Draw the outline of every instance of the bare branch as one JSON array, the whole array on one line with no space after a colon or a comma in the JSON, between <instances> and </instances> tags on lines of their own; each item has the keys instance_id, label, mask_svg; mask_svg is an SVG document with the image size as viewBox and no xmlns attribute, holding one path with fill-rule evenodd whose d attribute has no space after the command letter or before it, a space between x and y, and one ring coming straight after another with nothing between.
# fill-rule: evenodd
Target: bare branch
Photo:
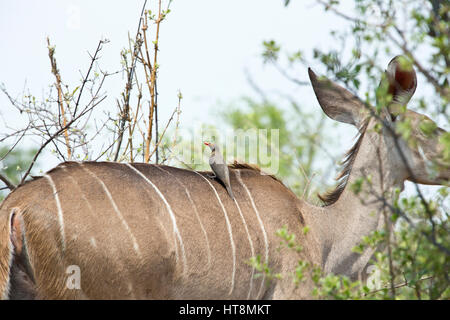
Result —
<instances>
[{"instance_id":1,"label":"bare branch","mask_svg":"<svg viewBox=\"0 0 450 320\"><path fill-rule=\"evenodd\" d=\"M93 68L94 63L97 59L98 53L102 50L102 46L105 42L106 43L110 41L106 39L99 41L98 45L94 54L94 56L91 56L91 62L85 77L83 77L83 79L81 87L79 91L78 97L76 101L74 109L73 116L76 116L81 97L83 93L84 88L89 78L90 73Z\"/></svg>"},{"instance_id":2,"label":"bare branch","mask_svg":"<svg viewBox=\"0 0 450 320\"><path fill-rule=\"evenodd\" d=\"M62 126L65 126L67 122L63 102L63 95L61 85L61 78L60 73L57 67L56 59L54 55L55 53L55 47L50 46L50 41L47 36L48 52L52 69L52 73L53 73L56 79L56 85L58 96L58 102L60 109L61 114L59 115L62 116L63 122ZM70 160L71 156L71 152L68 133L66 129L64 132L68 157Z\"/></svg>"},{"instance_id":3,"label":"bare branch","mask_svg":"<svg viewBox=\"0 0 450 320\"><path fill-rule=\"evenodd\" d=\"M106 98L106 96L104 96L101 100L96 103L95 103L89 108L85 110L68 122L67 125L61 128L57 131L48 139L41 146L33 158L25 174L22 178L20 184L19 182L19 186L23 184L28 176L36 161L41 152L43 151L45 147L57 137L65 130L69 128L72 124L83 116L94 108Z\"/></svg>"},{"instance_id":4,"label":"bare branch","mask_svg":"<svg viewBox=\"0 0 450 320\"><path fill-rule=\"evenodd\" d=\"M129 120L129 107L130 93L132 89L132 82L136 66L136 62L139 50L142 44L142 40L141 40L139 35L146 5L147 0L145 0L142 8L139 21L135 39L134 48L131 58L131 67L128 71L127 67L127 82L125 90L124 105L124 112L120 122L118 143L114 157L114 161L117 161L119 154L122 142L124 132L125 128L125 123L128 118Z\"/></svg>"},{"instance_id":5,"label":"bare branch","mask_svg":"<svg viewBox=\"0 0 450 320\"><path fill-rule=\"evenodd\" d=\"M6 186L6 187L12 191L17 187L11 182L9 180L5 175L4 177L1 173L0 176L0 181L2 181Z\"/></svg>"},{"instance_id":6,"label":"bare branch","mask_svg":"<svg viewBox=\"0 0 450 320\"><path fill-rule=\"evenodd\" d=\"M156 144L155 147L152 152L149 156L149 159L155 153L159 146L162 141L162 137L163 138L166 131L171 122L172 121L175 114L176 112L177 114L178 106L173 112L164 129L160 139L159 140Z\"/></svg>"}]
</instances>

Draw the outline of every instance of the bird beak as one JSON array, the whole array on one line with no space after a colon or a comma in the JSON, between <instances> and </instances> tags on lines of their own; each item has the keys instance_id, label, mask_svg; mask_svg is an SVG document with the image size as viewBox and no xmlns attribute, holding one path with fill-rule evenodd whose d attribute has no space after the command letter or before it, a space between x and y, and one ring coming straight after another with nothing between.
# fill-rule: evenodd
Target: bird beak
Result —
<instances>
[{"instance_id":1,"label":"bird beak","mask_svg":"<svg viewBox=\"0 0 450 320\"><path fill-rule=\"evenodd\" d=\"M210 143L206 142L203 143L208 146L210 145Z\"/></svg>"}]
</instances>

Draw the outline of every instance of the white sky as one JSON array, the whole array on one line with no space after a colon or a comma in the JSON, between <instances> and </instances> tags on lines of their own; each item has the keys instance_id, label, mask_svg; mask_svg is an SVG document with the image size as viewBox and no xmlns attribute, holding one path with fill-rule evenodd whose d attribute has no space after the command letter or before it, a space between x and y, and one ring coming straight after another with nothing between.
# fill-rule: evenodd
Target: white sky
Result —
<instances>
[{"instance_id":1,"label":"white sky","mask_svg":"<svg viewBox=\"0 0 450 320\"><path fill-rule=\"evenodd\" d=\"M183 121L189 121L198 117L202 121L218 100L226 102L241 96L253 94L245 78L244 69L248 69L262 88L272 91L283 89L288 85L271 67L263 66L261 56L263 40L275 39L291 50L312 48L316 46L329 47L329 29L339 24L340 20L329 14L325 15L322 9L312 5L312 1L293 1L289 7L285 8L282 0L229 0L225 1L211 0L175 0L171 7L172 11L161 27L160 53L159 102L161 112L167 117L176 105L178 88L183 92ZM120 50L128 44L128 31L134 37L143 1L15 1L0 2L0 38L3 44L0 53L0 79L12 93L19 94L22 90L25 80L33 93L37 96L55 80L50 72L46 40L47 35L56 47L56 56L63 80L75 87L80 78L79 70L86 71L89 61L87 51L93 52L100 37L108 38L111 42L105 45L99 65L110 72L120 69ZM123 88L124 80L121 74L107 82L109 96L115 99ZM306 80L307 69L297 71ZM308 97L311 102L312 90L308 90Z\"/></svg>"}]
</instances>

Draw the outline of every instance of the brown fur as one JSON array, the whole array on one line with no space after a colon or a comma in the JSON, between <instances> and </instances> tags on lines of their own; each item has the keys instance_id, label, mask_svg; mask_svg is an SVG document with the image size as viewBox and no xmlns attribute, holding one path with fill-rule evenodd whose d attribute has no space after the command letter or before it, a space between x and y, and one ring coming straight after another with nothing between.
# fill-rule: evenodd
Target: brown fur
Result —
<instances>
[{"instance_id":1,"label":"brown fur","mask_svg":"<svg viewBox=\"0 0 450 320\"><path fill-rule=\"evenodd\" d=\"M266 173L257 165L245 163L242 163L235 161L234 160L233 164L229 165L229 168L232 169L246 169L254 171L261 175L267 176L270 177L276 181L277 181L283 185L284 186L283 182L274 175L271 175Z\"/></svg>"},{"instance_id":2,"label":"brown fur","mask_svg":"<svg viewBox=\"0 0 450 320\"><path fill-rule=\"evenodd\" d=\"M0 298L5 298L8 296L10 285L10 268L11 262L13 258L12 253L12 245L10 241L10 212L6 210L2 210L0 205Z\"/></svg>"},{"instance_id":3,"label":"brown fur","mask_svg":"<svg viewBox=\"0 0 450 320\"><path fill-rule=\"evenodd\" d=\"M48 172L56 187L64 218L65 250L61 233L55 196L47 178L38 177L13 191L1 205L1 217L17 207L23 217L25 234L28 250L28 259L34 273L36 295L41 299L117 299L222 298L245 299L248 295L252 269L247 263L251 256L249 236L253 244L255 254L265 257L265 239L247 192L237 179L237 171L253 197L265 226L269 244L270 265L276 270L280 269L281 254L275 250L280 240L275 236L277 230L285 225L299 225L295 230L298 240L302 239L300 214L296 197L274 177L262 175L259 169L245 164L233 164L229 173L235 196L248 228L248 235L235 202L230 199L225 189L207 175L173 167L136 163L132 166L150 179L158 188L172 208L184 246L186 261L186 271L183 267L182 250L173 230L173 224L167 208L161 198L145 180L125 164L105 162L66 162ZM16 259L12 268L6 263L7 254L1 254L0 290L11 273L19 281L19 288L26 288L29 283ZM230 295L230 280L232 272L230 238L224 214L215 193L216 191L228 215L236 250L236 272L234 288ZM81 268L81 290L69 290L66 286L67 277L66 270L72 264ZM130 231L126 230L101 185L88 171L94 173L107 187ZM270 287L262 286L260 278L253 281L254 285L249 297L255 298L259 294L270 295ZM211 262L209 266L205 239L193 210L195 204L209 240ZM134 250L130 235L134 235L140 250L140 255ZM1 241L1 250L10 241ZM19 294L15 297L31 298L24 294ZM17 293L30 291L17 289ZM303 255L311 256L306 249ZM213 190L205 178L213 185Z\"/></svg>"}]
</instances>

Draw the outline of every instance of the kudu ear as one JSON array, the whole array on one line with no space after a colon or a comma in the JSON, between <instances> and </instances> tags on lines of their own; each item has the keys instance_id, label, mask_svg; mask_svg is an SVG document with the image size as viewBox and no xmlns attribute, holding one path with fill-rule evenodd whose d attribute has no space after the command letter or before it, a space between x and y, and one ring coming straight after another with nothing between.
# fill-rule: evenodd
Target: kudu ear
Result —
<instances>
[{"instance_id":1,"label":"kudu ear","mask_svg":"<svg viewBox=\"0 0 450 320\"><path fill-rule=\"evenodd\" d=\"M387 88L387 94L392 95L392 101L387 107L389 111L392 115L396 115L401 112L399 107L405 107L415 92L417 85L417 81L416 74L411 61L404 56L395 56L389 63L385 74L386 75L381 81L388 81Z\"/></svg>"},{"instance_id":2,"label":"kudu ear","mask_svg":"<svg viewBox=\"0 0 450 320\"><path fill-rule=\"evenodd\" d=\"M10 239L13 245L15 253L18 255L20 255L22 251L23 245L23 220L21 214L15 209L13 209L11 213L10 222L11 233L10 234Z\"/></svg>"},{"instance_id":3,"label":"kudu ear","mask_svg":"<svg viewBox=\"0 0 450 320\"><path fill-rule=\"evenodd\" d=\"M346 89L338 85L325 77L319 79L313 71L309 67L308 69L309 75L315 94L322 109L328 117L334 120L355 125L355 126L359 127L364 118L364 114L367 112L366 107L361 100Z\"/></svg>"}]
</instances>

